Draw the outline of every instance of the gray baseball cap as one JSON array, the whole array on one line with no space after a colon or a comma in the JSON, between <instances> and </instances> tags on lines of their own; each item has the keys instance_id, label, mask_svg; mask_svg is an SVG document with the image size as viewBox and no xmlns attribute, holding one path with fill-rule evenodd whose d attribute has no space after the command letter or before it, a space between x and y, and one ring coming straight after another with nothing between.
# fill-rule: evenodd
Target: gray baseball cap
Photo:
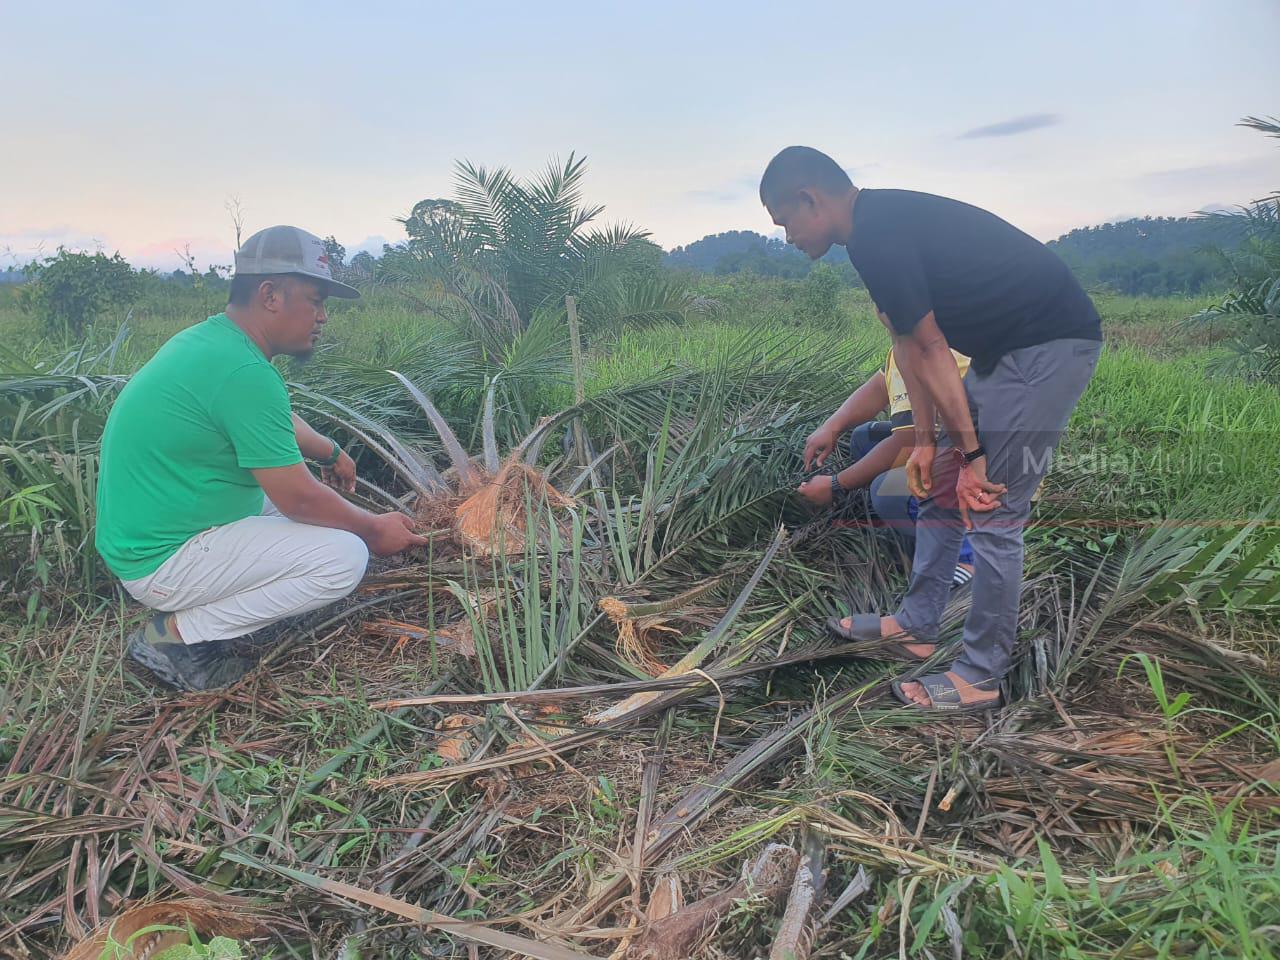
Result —
<instances>
[{"instance_id":1,"label":"gray baseball cap","mask_svg":"<svg viewBox=\"0 0 1280 960\"><path fill-rule=\"evenodd\" d=\"M293 226L279 225L261 230L249 237L235 254L235 271L237 275L295 274L322 281L327 296L348 299L360 298L359 290L333 279L324 243L319 237Z\"/></svg>"}]
</instances>

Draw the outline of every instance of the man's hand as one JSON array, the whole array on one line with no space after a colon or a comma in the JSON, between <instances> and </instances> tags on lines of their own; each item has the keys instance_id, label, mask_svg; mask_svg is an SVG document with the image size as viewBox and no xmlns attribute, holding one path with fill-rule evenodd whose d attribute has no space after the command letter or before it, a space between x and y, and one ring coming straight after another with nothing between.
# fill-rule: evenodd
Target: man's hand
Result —
<instances>
[{"instance_id":1,"label":"man's hand","mask_svg":"<svg viewBox=\"0 0 1280 960\"><path fill-rule=\"evenodd\" d=\"M807 440L804 449L804 466L806 470L812 469L816 466L821 467L835 447L838 440L838 432L825 423L813 432Z\"/></svg>"},{"instance_id":2,"label":"man's hand","mask_svg":"<svg viewBox=\"0 0 1280 960\"><path fill-rule=\"evenodd\" d=\"M831 506L832 500L831 475L822 474L814 476L800 485L796 492L813 506L818 507Z\"/></svg>"},{"instance_id":3,"label":"man's hand","mask_svg":"<svg viewBox=\"0 0 1280 960\"><path fill-rule=\"evenodd\" d=\"M1001 506L1001 501L997 498L1008 490L1005 485L993 483L986 478L986 457L981 457L971 463L962 466L956 484L958 506L966 530L973 530L973 525L969 515L970 511L987 512L994 510Z\"/></svg>"},{"instance_id":4,"label":"man's hand","mask_svg":"<svg viewBox=\"0 0 1280 960\"><path fill-rule=\"evenodd\" d=\"M936 449L933 444L923 444L919 443L914 447L906 465L907 488L913 496L922 501L930 495L932 483L932 472Z\"/></svg>"},{"instance_id":5,"label":"man's hand","mask_svg":"<svg viewBox=\"0 0 1280 960\"><path fill-rule=\"evenodd\" d=\"M346 452L342 450L336 463L331 467L321 467L321 479L327 485L335 489L349 494L355 492L356 468L353 460Z\"/></svg>"},{"instance_id":6,"label":"man's hand","mask_svg":"<svg viewBox=\"0 0 1280 960\"><path fill-rule=\"evenodd\" d=\"M370 530L365 539L370 551L380 557L392 556L414 546L426 545L428 539L413 532L413 522L409 516L396 511L375 516Z\"/></svg>"}]
</instances>

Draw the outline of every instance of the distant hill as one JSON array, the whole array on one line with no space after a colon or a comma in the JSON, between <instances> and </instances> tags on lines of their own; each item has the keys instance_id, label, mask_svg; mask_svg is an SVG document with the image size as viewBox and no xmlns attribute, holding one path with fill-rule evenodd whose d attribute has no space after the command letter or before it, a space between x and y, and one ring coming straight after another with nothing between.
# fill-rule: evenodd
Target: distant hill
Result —
<instances>
[{"instance_id":1,"label":"distant hill","mask_svg":"<svg viewBox=\"0 0 1280 960\"><path fill-rule=\"evenodd\" d=\"M664 256L664 265L673 268L713 274L728 274L746 272L767 276L798 278L806 276L814 265L809 258L780 239L766 237L753 231L730 231L707 236L686 246L676 247ZM834 247L821 260L830 264L850 283L859 283L842 247Z\"/></svg>"},{"instance_id":2,"label":"distant hill","mask_svg":"<svg viewBox=\"0 0 1280 960\"><path fill-rule=\"evenodd\" d=\"M1228 216L1184 218L1139 218L1073 230L1047 245L1066 261L1087 289L1105 288L1131 295L1199 294L1223 288L1231 275L1217 249L1235 249L1245 237L1243 220Z\"/></svg>"},{"instance_id":3,"label":"distant hill","mask_svg":"<svg viewBox=\"0 0 1280 960\"><path fill-rule=\"evenodd\" d=\"M1155 218L1147 217L1076 229L1047 244L1069 264L1087 290L1108 290L1129 295L1196 295L1225 288L1231 275L1223 259L1215 250L1236 248L1244 236L1244 225L1231 217ZM808 258L782 240L750 231L730 231L713 235L667 252L663 264L672 268L714 274L750 273L788 278L805 277L814 265ZM833 247L824 258L850 284L861 285L842 247Z\"/></svg>"}]
</instances>

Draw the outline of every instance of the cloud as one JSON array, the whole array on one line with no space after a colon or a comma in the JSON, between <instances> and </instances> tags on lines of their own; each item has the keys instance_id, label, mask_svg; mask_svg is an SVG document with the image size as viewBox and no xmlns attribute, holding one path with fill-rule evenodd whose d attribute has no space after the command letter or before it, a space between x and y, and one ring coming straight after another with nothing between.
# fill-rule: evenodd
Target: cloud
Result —
<instances>
[{"instance_id":1,"label":"cloud","mask_svg":"<svg viewBox=\"0 0 1280 960\"><path fill-rule=\"evenodd\" d=\"M1275 175L1278 165L1274 154L1164 170L1150 171L1141 175L1138 180L1147 185L1167 189L1204 186L1209 183L1219 184L1246 181L1251 181L1255 178Z\"/></svg>"},{"instance_id":2,"label":"cloud","mask_svg":"<svg viewBox=\"0 0 1280 960\"><path fill-rule=\"evenodd\" d=\"M234 255L232 240L206 235L181 235L146 243L125 251L126 257L136 266L148 267L168 271L180 268L185 270L184 257L189 252L197 267L203 270L214 264L226 267L232 263Z\"/></svg>"},{"instance_id":3,"label":"cloud","mask_svg":"<svg viewBox=\"0 0 1280 960\"><path fill-rule=\"evenodd\" d=\"M359 242L346 247L348 261L360 252L367 252L376 257L382 255L383 246L389 242L386 237L379 235L370 235Z\"/></svg>"},{"instance_id":4,"label":"cloud","mask_svg":"<svg viewBox=\"0 0 1280 960\"><path fill-rule=\"evenodd\" d=\"M882 164L878 162L870 163L846 167L844 169L846 173L856 184L866 174L878 170L882 168Z\"/></svg>"},{"instance_id":5,"label":"cloud","mask_svg":"<svg viewBox=\"0 0 1280 960\"><path fill-rule=\"evenodd\" d=\"M58 224L45 227L34 227L8 232L0 232L0 260L6 264L19 262L24 263L41 257L53 255L60 245L72 250L96 251L108 247L101 236L96 236L64 224Z\"/></svg>"},{"instance_id":6,"label":"cloud","mask_svg":"<svg viewBox=\"0 0 1280 960\"><path fill-rule=\"evenodd\" d=\"M751 174L737 177L718 187L690 190L684 193L685 198L696 202L717 205L728 205L737 203L747 197L755 197L759 184L759 174Z\"/></svg>"},{"instance_id":7,"label":"cloud","mask_svg":"<svg viewBox=\"0 0 1280 960\"><path fill-rule=\"evenodd\" d=\"M959 135L957 139L974 139L1013 136L1062 123L1062 118L1060 114L1038 113L1018 117L992 124L971 129Z\"/></svg>"}]
</instances>

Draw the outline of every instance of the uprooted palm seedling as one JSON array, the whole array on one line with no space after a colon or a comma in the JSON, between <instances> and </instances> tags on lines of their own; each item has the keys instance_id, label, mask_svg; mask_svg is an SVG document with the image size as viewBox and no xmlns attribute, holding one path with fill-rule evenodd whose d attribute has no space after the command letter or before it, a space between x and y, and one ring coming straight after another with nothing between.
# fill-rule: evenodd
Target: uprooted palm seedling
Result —
<instances>
[{"instance_id":1,"label":"uprooted palm seedling","mask_svg":"<svg viewBox=\"0 0 1280 960\"><path fill-rule=\"evenodd\" d=\"M364 443L410 492L400 498L365 480L364 485L387 501L413 514L424 530L449 533L458 547L478 556L517 554L523 551L527 536L526 517L528 502L564 509L572 506L573 500L553 486L534 464L551 425L564 417L547 419L525 437L503 458L499 458L494 409L499 377L492 377L486 392L481 424L482 455L472 458L430 397L407 377L395 371L387 371L416 401L436 434L451 465L442 472L429 453L402 440L394 428L371 415L330 397L311 396L334 410L326 415Z\"/></svg>"},{"instance_id":2,"label":"uprooted palm seedling","mask_svg":"<svg viewBox=\"0 0 1280 960\"><path fill-rule=\"evenodd\" d=\"M406 388L423 410L438 435L452 465L446 476L423 470L431 487L420 492L415 513L429 530L446 523L461 546L479 555L514 554L522 552L530 532L526 526L527 501L565 509L574 502L551 485L536 467L525 462L526 455L536 459L538 439L547 435L545 427L536 428L503 459L499 460L494 421L494 401L498 378L493 378L487 391L482 421L483 454L478 464L469 457L444 417L427 396L407 378L394 371L388 371Z\"/></svg>"}]
</instances>

